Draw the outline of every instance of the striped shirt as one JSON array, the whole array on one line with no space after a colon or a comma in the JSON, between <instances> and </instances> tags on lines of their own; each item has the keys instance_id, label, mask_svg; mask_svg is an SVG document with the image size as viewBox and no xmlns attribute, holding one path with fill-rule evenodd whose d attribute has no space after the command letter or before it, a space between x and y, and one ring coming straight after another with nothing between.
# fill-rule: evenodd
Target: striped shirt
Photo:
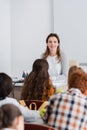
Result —
<instances>
[{"instance_id":1,"label":"striped shirt","mask_svg":"<svg viewBox=\"0 0 87 130\"><path fill-rule=\"evenodd\" d=\"M48 125L53 127L57 129L55 130L87 130L87 97L82 94L79 89L75 89L73 88L69 90L69 91L58 94L56 94L52 96L51 97L49 101L49 102L45 119L45 121Z\"/></svg>"}]
</instances>

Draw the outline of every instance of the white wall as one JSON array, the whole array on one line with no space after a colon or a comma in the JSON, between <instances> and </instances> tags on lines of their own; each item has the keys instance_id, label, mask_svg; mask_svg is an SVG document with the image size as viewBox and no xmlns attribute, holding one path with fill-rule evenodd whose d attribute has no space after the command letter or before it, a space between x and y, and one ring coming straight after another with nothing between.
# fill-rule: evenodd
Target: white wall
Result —
<instances>
[{"instance_id":1,"label":"white wall","mask_svg":"<svg viewBox=\"0 0 87 130\"><path fill-rule=\"evenodd\" d=\"M0 72L5 72L10 75L11 75L11 48L10 33L10 1L8 0L0 0Z\"/></svg>"},{"instance_id":2,"label":"white wall","mask_svg":"<svg viewBox=\"0 0 87 130\"><path fill-rule=\"evenodd\" d=\"M87 53L86 55L87 51L87 0L54 0L54 32L56 32L58 33L60 37L61 43L62 48L65 50L69 57L69 59L72 59L77 60L81 63L87 63Z\"/></svg>"},{"instance_id":3,"label":"white wall","mask_svg":"<svg viewBox=\"0 0 87 130\"><path fill-rule=\"evenodd\" d=\"M15 77L15 76L19 77L22 75L22 71L25 70L29 70L30 73L31 69L33 63L35 59L40 57L45 48L45 39L48 34L52 31L52 27L51 20L52 22L51 10L52 6L51 4L51 0L11 0L11 36L12 58L12 76Z\"/></svg>"},{"instance_id":4,"label":"white wall","mask_svg":"<svg viewBox=\"0 0 87 130\"><path fill-rule=\"evenodd\" d=\"M13 77L21 77L23 69L24 70L28 70L30 73L32 65L35 59L40 57L45 48L45 41L46 37L52 30L53 29L52 24L52 0L0 0L0 72L5 72L12 76Z\"/></svg>"}]
</instances>

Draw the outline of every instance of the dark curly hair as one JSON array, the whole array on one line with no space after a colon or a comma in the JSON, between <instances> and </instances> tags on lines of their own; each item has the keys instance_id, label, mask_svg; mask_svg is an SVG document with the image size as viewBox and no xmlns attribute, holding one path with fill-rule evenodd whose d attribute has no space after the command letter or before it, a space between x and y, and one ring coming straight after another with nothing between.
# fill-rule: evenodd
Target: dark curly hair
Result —
<instances>
[{"instance_id":1,"label":"dark curly hair","mask_svg":"<svg viewBox=\"0 0 87 130\"><path fill-rule=\"evenodd\" d=\"M35 100L42 100L43 98L43 94L45 90L45 98L47 99L49 98L48 95L49 90L51 85L50 86L49 80L48 67L49 69L48 62L44 59L36 59L34 63L33 64L32 70L30 74L29 73L28 77L26 77L23 88L21 96L21 100L22 99L28 100L26 99Z\"/></svg>"},{"instance_id":2,"label":"dark curly hair","mask_svg":"<svg viewBox=\"0 0 87 130\"><path fill-rule=\"evenodd\" d=\"M0 100L3 99L9 95L13 88L12 81L11 77L4 73L0 73Z\"/></svg>"}]
</instances>

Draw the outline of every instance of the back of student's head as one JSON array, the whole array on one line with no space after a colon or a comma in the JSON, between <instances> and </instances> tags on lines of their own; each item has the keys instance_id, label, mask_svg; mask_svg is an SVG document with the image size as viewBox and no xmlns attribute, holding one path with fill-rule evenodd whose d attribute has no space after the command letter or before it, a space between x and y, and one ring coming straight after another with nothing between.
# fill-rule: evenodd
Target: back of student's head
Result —
<instances>
[{"instance_id":1,"label":"back of student's head","mask_svg":"<svg viewBox=\"0 0 87 130\"><path fill-rule=\"evenodd\" d=\"M0 108L0 129L3 128L11 128L16 130L16 127L18 127L15 120L20 117L24 118L23 117L21 111L20 112L19 108L12 104L4 104L6 105L2 105ZM22 127L20 128L23 128L23 124L21 124ZM18 125L20 125L19 123Z\"/></svg>"},{"instance_id":2,"label":"back of student's head","mask_svg":"<svg viewBox=\"0 0 87 130\"><path fill-rule=\"evenodd\" d=\"M72 74L69 81L69 88L75 88L80 89L80 90L83 94L85 91L86 89L87 91L87 75L81 68L77 68L79 69L72 73Z\"/></svg>"},{"instance_id":3,"label":"back of student's head","mask_svg":"<svg viewBox=\"0 0 87 130\"><path fill-rule=\"evenodd\" d=\"M24 83L24 87L22 91L21 98L24 99L35 99L42 100L42 97L45 89L45 93L47 94L45 94L48 100L48 95L49 89L51 85L49 83L49 75L48 70L49 66L47 61L44 59L36 59L33 64L31 73L29 74L27 78L26 78Z\"/></svg>"},{"instance_id":4,"label":"back of student's head","mask_svg":"<svg viewBox=\"0 0 87 130\"><path fill-rule=\"evenodd\" d=\"M12 81L11 77L4 73L0 73L0 99L4 99L5 97L9 95L12 90L13 86L12 88Z\"/></svg>"},{"instance_id":5,"label":"back of student's head","mask_svg":"<svg viewBox=\"0 0 87 130\"><path fill-rule=\"evenodd\" d=\"M68 84L70 80L72 74L80 69L78 66L74 65L75 66L71 66L69 69L68 76Z\"/></svg>"},{"instance_id":6,"label":"back of student's head","mask_svg":"<svg viewBox=\"0 0 87 130\"><path fill-rule=\"evenodd\" d=\"M78 68L75 64L73 67L72 65L69 69L68 75L69 73L69 75L76 71Z\"/></svg>"},{"instance_id":7,"label":"back of student's head","mask_svg":"<svg viewBox=\"0 0 87 130\"><path fill-rule=\"evenodd\" d=\"M32 68L32 72L36 74L35 75L40 77L41 78L47 78L49 74L48 75L48 70L49 66L47 61L44 59L36 59L33 64Z\"/></svg>"}]
</instances>

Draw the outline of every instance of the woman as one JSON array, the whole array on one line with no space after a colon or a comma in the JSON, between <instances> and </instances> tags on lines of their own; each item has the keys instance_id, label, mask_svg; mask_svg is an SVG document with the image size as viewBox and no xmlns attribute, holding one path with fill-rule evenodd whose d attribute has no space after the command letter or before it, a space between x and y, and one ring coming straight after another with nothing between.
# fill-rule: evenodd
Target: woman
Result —
<instances>
[{"instance_id":1,"label":"woman","mask_svg":"<svg viewBox=\"0 0 87 130\"><path fill-rule=\"evenodd\" d=\"M48 67L49 67L47 61L44 59L36 59L33 64L32 70L30 74L29 74L25 80L23 90L21 95L21 99L23 99L28 100L26 99L33 100L41 100L45 101L48 100L51 95L54 94L54 89L52 85L50 78L49 80Z\"/></svg>"},{"instance_id":2,"label":"woman","mask_svg":"<svg viewBox=\"0 0 87 130\"><path fill-rule=\"evenodd\" d=\"M52 33L48 35L46 39L46 43L47 47L46 50L43 55L42 58L47 60L47 61L49 65L49 74L52 80L59 80L57 81L62 80L67 80L68 70L68 61L64 53L61 51L60 46L60 40L58 35L54 33Z\"/></svg>"},{"instance_id":3,"label":"woman","mask_svg":"<svg viewBox=\"0 0 87 130\"><path fill-rule=\"evenodd\" d=\"M0 73L0 106L4 105L5 104L13 104L17 106L21 111L24 117L25 121L36 121L41 118L40 117L39 111L36 111L30 110L27 108L19 104L19 103L16 99L9 97L8 96L12 90L13 88L12 84L12 80L11 77L4 73Z\"/></svg>"},{"instance_id":4,"label":"woman","mask_svg":"<svg viewBox=\"0 0 87 130\"><path fill-rule=\"evenodd\" d=\"M18 108L19 107L14 106L16 105L10 104L4 104L6 105L2 105L0 108L0 130L24 130L24 120L23 116L21 112Z\"/></svg>"}]
</instances>

